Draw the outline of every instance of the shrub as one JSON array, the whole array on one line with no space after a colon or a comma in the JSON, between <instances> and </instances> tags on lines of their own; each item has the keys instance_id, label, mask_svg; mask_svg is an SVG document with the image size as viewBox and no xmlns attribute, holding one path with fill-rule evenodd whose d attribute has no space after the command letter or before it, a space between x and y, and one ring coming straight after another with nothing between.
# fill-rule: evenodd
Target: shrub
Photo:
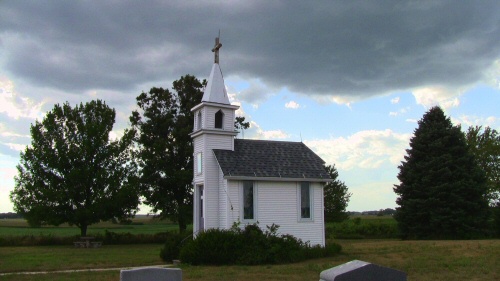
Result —
<instances>
[{"instance_id":1,"label":"shrub","mask_svg":"<svg viewBox=\"0 0 500 281\"><path fill-rule=\"evenodd\" d=\"M336 238L337 239L361 239L365 238L378 239L384 239L399 238L399 231L395 222L396 221L378 220L361 220L361 218L354 218L354 219L338 223L329 224L326 228L326 237L330 239Z\"/></svg>"},{"instance_id":2,"label":"shrub","mask_svg":"<svg viewBox=\"0 0 500 281\"><path fill-rule=\"evenodd\" d=\"M184 243L188 243L190 238L191 234L188 235L184 233L179 234L173 233L167 237L164 246L161 251L160 253L160 257L165 261L171 261L179 258L180 251L181 247Z\"/></svg>"},{"instance_id":3,"label":"shrub","mask_svg":"<svg viewBox=\"0 0 500 281\"><path fill-rule=\"evenodd\" d=\"M296 262L312 258L316 258L334 255L340 252L340 245L336 244L324 248L319 246L310 247L309 243L305 243L291 235L280 235L276 233L279 226L275 225L268 226L267 231L262 231L257 224L247 225L244 229L234 228L229 230L217 229L210 229L199 234L194 240L182 246L180 253L180 259L185 263L196 265L202 264L209 265L221 265L238 264L242 265L275 264Z\"/></svg>"},{"instance_id":4,"label":"shrub","mask_svg":"<svg viewBox=\"0 0 500 281\"><path fill-rule=\"evenodd\" d=\"M200 233L195 239L183 245L180 251L180 259L194 265L203 264L221 265L226 264L234 264L240 247L241 248L239 239L238 238L238 234L232 231L217 229L210 229Z\"/></svg>"}]
</instances>

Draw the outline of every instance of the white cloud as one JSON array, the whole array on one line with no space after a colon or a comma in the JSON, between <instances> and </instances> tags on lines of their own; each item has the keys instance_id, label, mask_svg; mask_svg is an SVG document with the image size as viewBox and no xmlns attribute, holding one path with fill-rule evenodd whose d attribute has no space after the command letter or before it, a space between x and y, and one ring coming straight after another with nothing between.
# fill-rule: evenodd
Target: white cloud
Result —
<instances>
[{"instance_id":1,"label":"white cloud","mask_svg":"<svg viewBox=\"0 0 500 281\"><path fill-rule=\"evenodd\" d=\"M252 139L263 139L268 140L285 139L290 138L290 135L285 132L286 131L280 130L263 130L256 122L252 121L250 121L250 128L244 131L245 138Z\"/></svg>"},{"instance_id":2,"label":"white cloud","mask_svg":"<svg viewBox=\"0 0 500 281\"><path fill-rule=\"evenodd\" d=\"M459 124L462 126L462 130L466 130L468 126L481 126L485 127L487 126L494 129L499 130L500 130L500 119L497 117L493 116L485 117L481 117L473 115L462 115L456 118L454 117L451 117L452 122L457 125Z\"/></svg>"},{"instance_id":3,"label":"white cloud","mask_svg":"<svg viewBox=\"0 0 500 281\"><path fill-rule=\"evenodd\" d=\"M393 165L398 165L403 159L406 152L405 149L408 147L411 134L399 134L388 129L383 131L379 131L371 130L358 132L346 138L342 137L319 140L305 141L306 144L328 163L334 163L340 169L348 170L353 168L374 169L378 168L384 163L389 163Z\"/></svg>"},{"instance_id":4,"label":"white cloud","mask_svg":"<svg viewBox=\"0 0 500 281\"><path fill-rule=\"evenodd\" d=\"M392 116L399 116L399 115L407 113L407 112L409 109L409 107L404 107L406 108L402 108L398 111L389 112L389 115Z\"/></svg>"},{"instance_id":5,"label":"white cloud","mask_svg":"<svg viewBox=\"0 0 500 281\"><path fill-rule=\"evenodd\" d=\"M439 105L441 107L445 110L449 108L456 107L460 106L460 101L458 97L465 91L461 90L451 90L444 87L438 86L431 86L427 87L419 88L413 91L413 94L416 100L417 104L423 105L424 107L428 108Z\"/></svg>"},{"instance_id":6,"label":"white cloud","mask_svg":"<svg viewBox=\"0 0 500 281\"><path fill-rule=\"evenodd\" d=\"M14 176L17 175L17 170L13 161L8 161L4 158L0 160L0 195L1 193L0 200L0 212L13 212L13 206L9 198L8 194L13 190L14 184Z\"/></svg>"},{"instance_id":7,"label":"white cloud","mask_svg":"<svg viewBox=\"0 0 500 281\"><path fill-rule=\"evenodd\" d=\"M277 93L278 91L269 87L258 79L251 79L247 80L244 80L248 83L248 87L235 94L238 96L239 101L243 101L251 104L254 108L258 108L259 104L267 100L271 96ZM240 79L232 77L236 82ZM229 80L232 78L228 79Z\"/></svg>"},{"instance_id":8,"label":"white cloud","mask_svg":"<svg viewBox=\"0 0 500 281\"><path fill-rule=\"evenodd\" d=\"M390 100L391 104L398 104L400 101L400 97L396 97Z\"/></svg>"},{"instance_id":9,"label":"white cloud","mask_svg":"<svg viewBox=\"0 0 500 281\"><path fill-rule=\"evenodd\" d=\"M500 60L495 60L489 69L485 71L485 83L495 88L500 89Z\"/></svg>"},{"instance_id":10,"label":"white cloud","mask_svg":"<svg viewBox=\"0 0 500 281\"><path fill-rule=\"evenodd\" d=\"M297 109L301 106L299 104L294 101L291 101L285 104L286 109L287 108L292 109Z\"/></svg>"},{"instance_id":11,"label":"white cloud","mask_svg":"<svg viewBox=\"0 0 500 281\"><path fill-rule=\"evenodd\" d=\"M14 119L25 118L35 119L43 116L41 109L44 103L36 103L29 98L21 96L14 91L14 83L10 80L6 78L0 78L0 114L5 114L9 117Z\"/></svg>"},{"instance_id":12,"label":"white cloud","mask_svg":"<svg viewBox=\"0 0 500 281\"><path fill-rule=\"evenodd\" d=\"M273 130L265 131L261 130L263 131L259 131L259 135L260 135L262 139L284 139L289 138L289 135L285 132L281 130Z\"/></svg>"},{"instance_id":13,"label":"white cloud","mask_svg":"<svg viewBox=\"0 0 500 281\"><path fill-rule=\"evenodd\" d=\"M311 94L310 97L311 98L320 104L326 104L333 103L341 105L345 105L350 109L352 109L352 103L362 100L360 97L354 96L349 96L329 95L319 95Z\"/></svg>"}]
</instances>

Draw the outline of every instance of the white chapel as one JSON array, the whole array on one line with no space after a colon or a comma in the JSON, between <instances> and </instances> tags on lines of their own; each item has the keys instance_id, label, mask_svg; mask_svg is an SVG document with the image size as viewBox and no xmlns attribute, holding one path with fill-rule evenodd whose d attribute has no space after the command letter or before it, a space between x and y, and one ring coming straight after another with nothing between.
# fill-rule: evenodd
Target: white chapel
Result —
<instances>
[{"instance_id":1,"label":"white chapel","mask_svg":"<svg viewBox=\"0 0 500 281\"><path fill-rule=\"evenodd\" d=\"M331 180L324 167L325 162L304 144L299 142L236 139L237 132L234 127L235 112L240 106L230 105L219 63L219 50L222 45L216 37L215 46L212 50L216 55L201 103L190 109L194 114L194 128L192 134L194 153L194 173L193 177L194 191L194 208L193 229L194 235L206 229L213 228L229 229L237 222L242 226L258 222L261 229L266 229L266 225L274 224L279 225L278 233L293 235L305 242L309 241L311 245L325 245L325 237L323 193L323 185Z\"/></svg>"}]
</instances>

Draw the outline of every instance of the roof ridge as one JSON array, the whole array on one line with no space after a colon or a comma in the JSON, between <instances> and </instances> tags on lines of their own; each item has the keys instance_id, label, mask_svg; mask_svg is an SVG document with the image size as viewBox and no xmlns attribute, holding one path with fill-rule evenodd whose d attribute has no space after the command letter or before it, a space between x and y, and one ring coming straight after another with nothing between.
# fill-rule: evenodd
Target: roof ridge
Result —
<instances>
[{"instance_id":1,"label":"roof ridge","mask_svg":"<svg viewBox=\"0 0 500 281\"><path fill-rule=\"evenodd\" d=\"M303 142L297 141L292 141L274 140L270 140L252 139L235 139L235 141L244 141L261 142L266 142L283 143L298 143L296 144L302 143L303 145Z\"/></svg>"}]
</instances>

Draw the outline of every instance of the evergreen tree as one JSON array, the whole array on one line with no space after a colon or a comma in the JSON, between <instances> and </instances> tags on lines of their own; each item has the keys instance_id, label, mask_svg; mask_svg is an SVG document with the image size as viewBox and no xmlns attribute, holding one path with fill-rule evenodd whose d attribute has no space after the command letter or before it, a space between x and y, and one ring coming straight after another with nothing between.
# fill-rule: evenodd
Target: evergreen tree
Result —
<instances>
[{"instance_id":1,"label":"evergreen tree","mask_svg":"<svg viewBox=\"0 0 500 281\"><path fill-rule=\"evenodd\" d=\"M440 239L477 237L483 235L486 228L489 213L488 208L486 179L483 172L478 166L468 148L464 136L459 127L453 126L440 107L432 107L419 122L411 141L405 159L399 167L400 171L398 177L400 184L395 186L394 190L399 197L396 202L399 206L395 214L403 239Z\"/></svg>"},{"instance_id":2,"label":"evergreen tree","mask_svg":"<svg viewBox=\"0 0 500 281\"><path fill-rule=\"evenodd\" d=\"M348 189L344 182L340 181L338 178L338 172L335 167L335 165L329 165L325 167L325 168L333 181L328 183L324 187L324 210L325 222L341 222L345 220L349 217L346 211L346 208L349 202L350 198L352 194L348 192Z\"/></svg>"}]
</instances>

